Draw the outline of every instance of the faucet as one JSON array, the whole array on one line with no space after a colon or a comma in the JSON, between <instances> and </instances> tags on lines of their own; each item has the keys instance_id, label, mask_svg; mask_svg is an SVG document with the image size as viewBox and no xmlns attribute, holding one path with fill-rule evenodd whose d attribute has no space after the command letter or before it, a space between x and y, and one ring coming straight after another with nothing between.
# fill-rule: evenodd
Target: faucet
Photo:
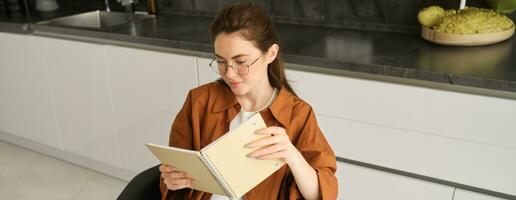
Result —
<instances>
[{"instance_id":1,"label":"faucet","mask_svg":"<svg viewBox=\"0 0 516 200\"><path fill-rule=\"evenodd\" d=\"M135 6L137 2L138 4L138 0L115 0L123 6L125 7L126 11L127 12L134 13L135 10Z\"/></svg>"},{"instance_id":2,"label":"faucet","mask_svg":"<svg viewBox=\"0 0 516 200\"><path fill-rule=\"evenodd\" d=\"M106 8L105 10L106 12L110 12L111 10L109 4L109 0L105 0L105 4Z\"/></svg>"},{"instance_id":3,"label":"faucet","mask_svg":"<svg viewBox=\"0 0 516 200\"><path fill-rule=\"evenodd\" d=\"M126 8L126 12L129 12L134 13L135 9L134 10L135 4L139 1L137 0L115 0L119 3ZM105 0L105 2L106 10L104 11L110 12L111 10L109 4L109 0Z\"/></svg>"}]
</instances>

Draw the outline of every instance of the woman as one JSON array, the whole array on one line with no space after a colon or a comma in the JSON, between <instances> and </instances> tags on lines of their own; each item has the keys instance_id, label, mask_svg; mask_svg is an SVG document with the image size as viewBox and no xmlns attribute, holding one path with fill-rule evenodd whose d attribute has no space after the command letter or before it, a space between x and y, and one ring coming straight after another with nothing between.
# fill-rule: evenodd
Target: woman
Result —
<instances>
[{"instance_id":1,"label":"woman","mask_svg":"<svg viewBox=\"0 0 516 200\"><path fill-rule=\"evenodd\" d=\"M248 156L258 159L278 159L287 164L273 174L243 196L244 199L337 199L336 163L335 155L317 125L313 109L296 95L287 81L280 55L277 37L270 19L262 8L248 3L237 3L224 8L217 15L210 27L210 33L214 41L215 57L210 65L222 78L216 82L206 84L190 91L184 104L173 123L169 142L170 146L188 149L199 150L230 130L235 128L256 113L261 114L268 127L260 130L256 134L268 135L262 139L249 143L246 147L258 149ZM186 173L176 170L173 166L160 165L162 199L227 199L227 197L190 189L192 181Z\"/></svg>"}]
</instances>

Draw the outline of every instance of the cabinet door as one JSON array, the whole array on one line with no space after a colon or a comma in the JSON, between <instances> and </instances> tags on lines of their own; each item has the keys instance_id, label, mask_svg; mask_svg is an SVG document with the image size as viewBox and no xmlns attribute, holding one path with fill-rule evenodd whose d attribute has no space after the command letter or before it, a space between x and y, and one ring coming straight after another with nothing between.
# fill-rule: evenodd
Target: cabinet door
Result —
<instances>
[{"instance_id":1,"label":"cabinet door","mask_svg":"<svg viewBox=\"0 0 516 200\"><path fill-rule=\"evenodd\" d=\"M483 194L478 193L465 190L461 189L456 189L455 191L453 200L505 200L505 198L501 198Z\"/></svg>"},{"instance_id":2,"label":"cabinet door","mask_svg":"<svg viewBox=\"0 0 516 200\"><path fill-rule=\"evenodd\" d=\"M387 126L411 130L421 131L425 129L426 125L426 91L421 88L397 84L341 76L337 76L308 72L291 70L287 70L287 77L292 83L294 88L302 98L312 105L316 113L319 114L379 125Z\"/></svg>"},{"instance_id":3,"label":"cabinet door","mask_svg":"<svg viewBox=\"0 0 516 200\"><path fill-rule=\"evenodd\" d=\"M385 199L408 200L451 200L453 195L453 188L451 187L402 176L401 176L345 163L337 162L337 176L339 183L339 192L338 199L345 200L372 200Z\"/></svg>"},{"instance_id":4,"label":"cabinet door","mask_svg":"<svg viewBox=\"0 0 516 200\"><path fill-rule=\"evenodd\" d=\"M431 177L513 195L515 191L515 179L506 177L516 177L516 163L516 150L482 144L451 138L447 138L435 135L396 129L330 117L317 115L317 119L322 130L337 155L341 157Z\"/></svg>"},{"instance_id":5,"label":"cabinet door","mask_svg":"<svg viewBox=\"0 0 516 200\"><path fill-rule=\"evenodd\" d=\"M516 115L516 100L503 99L499 98L454 92L429 89L428 96L429 103L428 116L428 132L448 137L459 138L466 140L516 149L516 125L515 121Z\"/></svg>"},{"instance_id":6,"label":"cabinet door","mask_svg":"<svg viewBox=\"0 0 516 200\"><path fill-rule=\"evenodd\" d=\"M40 54L44 51L41 45L38 44L37 38L27 35L23 35L4 33L0 33L0 116L0 131L15 135L57 148L60 148L60 144L57 126L53 108L44 56Z\"/></svg>"},{"instance_id":7,"label":"cabinet door","mask_svg":"<svg viewBox=\"0 0 516 200\"><path fill-rule=\"evenodd\" d=\"M197 83L196 67L194 57L144 50L113 46L106 46L106 54L116 123L118 140L120 148L121 164L123 168L138 172L158 163L158 162L147 149L144 144L148 142L167 145L171 126L176 114L182 106L190 89L195 87Z\"/></svg>"},{"instance_id":8,"label":"cabinet door","mask_svg":"<svg viewBox=\"0 0 516 200\"><path fill-rule=\"evenodd\" d=\"M516 177L515 138L514 134L515 124L509 122L516 111L516 102L511 100L455 93L345 77L341 77L289 70L288 75L299 95L314 107L322 130L334 148L337 155L346 158L468 185L509 194L516 194L515 179L508 179L505 177ZM329 95L321 95L329 91Z\"/></svg>"},{"instance_id":9,"label":"cabinet door","mask_svg":"<svg viewBox=\"0 0 516 200\"><path fill-rule=\"evenodd\" d=\"M64 150L102 162L114 166L119 166L119 157L113 120L112 105L108 85L108 80L105 62L104 50L101 45L65 40L39 37L40 45L44 51L40 52L45 54L52 94L53 97Z\"/></svg>"},{"instance_id":10,"label":"cabinet door","mask_svg":"<svg viewBox=\"0 0 516 200\"><path fill-rule=\"evenodd\" d=\"M199 85L202 85L211 82L215 81L221 77L213 71L209 66L209 62L210 63L212 59L202 58L197 58L197 65L199 81Z\"/></svg>"}]
</instances>

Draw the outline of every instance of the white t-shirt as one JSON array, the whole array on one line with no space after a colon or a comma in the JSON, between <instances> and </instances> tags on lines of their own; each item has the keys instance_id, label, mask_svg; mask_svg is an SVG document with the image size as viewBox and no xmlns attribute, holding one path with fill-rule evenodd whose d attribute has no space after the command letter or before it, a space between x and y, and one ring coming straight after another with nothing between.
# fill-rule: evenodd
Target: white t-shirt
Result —
<instances>
[{"instance_id":1,"label":"white t-shirt","mask_svg":"<svg viewBox=\"0 0 516 200\"><path fill-rule=\"evenodd\" d=\"M264 109L270 106L277 95L277 90L275 87L272 95L265 106L261 109L259 109L259 111L252 112L248 112L241 110L235 118L231 121L230 126L230 131L234 130L236 128L241 124L245 122L251 118L255 114ZM211 200L229 200L229 197L215 194L212 194ZM238 200L242 200L242 197L238 199Z\"/></svg>"}]
</instances>

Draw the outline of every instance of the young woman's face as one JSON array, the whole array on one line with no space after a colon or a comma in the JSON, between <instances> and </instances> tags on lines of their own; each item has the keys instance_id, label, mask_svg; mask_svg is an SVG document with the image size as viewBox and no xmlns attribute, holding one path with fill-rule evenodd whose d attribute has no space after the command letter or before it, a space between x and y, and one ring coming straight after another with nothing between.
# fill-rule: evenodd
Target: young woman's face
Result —
<instances>
[{"instance_id":1,"label":"young woman's face","mask_svg":"<svg viewBox=\"0 0 516 200\"><path fill-rule=\"evenodd\" d=\"M267 71L268 62L265 55L259 49L254 46L252 42L245 39L240 32L236 32L232 33L221 33L216 36L214 44L216 59L212 65L219 66L220 74L224 81L228 84L235 95L244 95L255 88L257 85L264 84L268 84Z\"/></svg>"}]
</instances>

